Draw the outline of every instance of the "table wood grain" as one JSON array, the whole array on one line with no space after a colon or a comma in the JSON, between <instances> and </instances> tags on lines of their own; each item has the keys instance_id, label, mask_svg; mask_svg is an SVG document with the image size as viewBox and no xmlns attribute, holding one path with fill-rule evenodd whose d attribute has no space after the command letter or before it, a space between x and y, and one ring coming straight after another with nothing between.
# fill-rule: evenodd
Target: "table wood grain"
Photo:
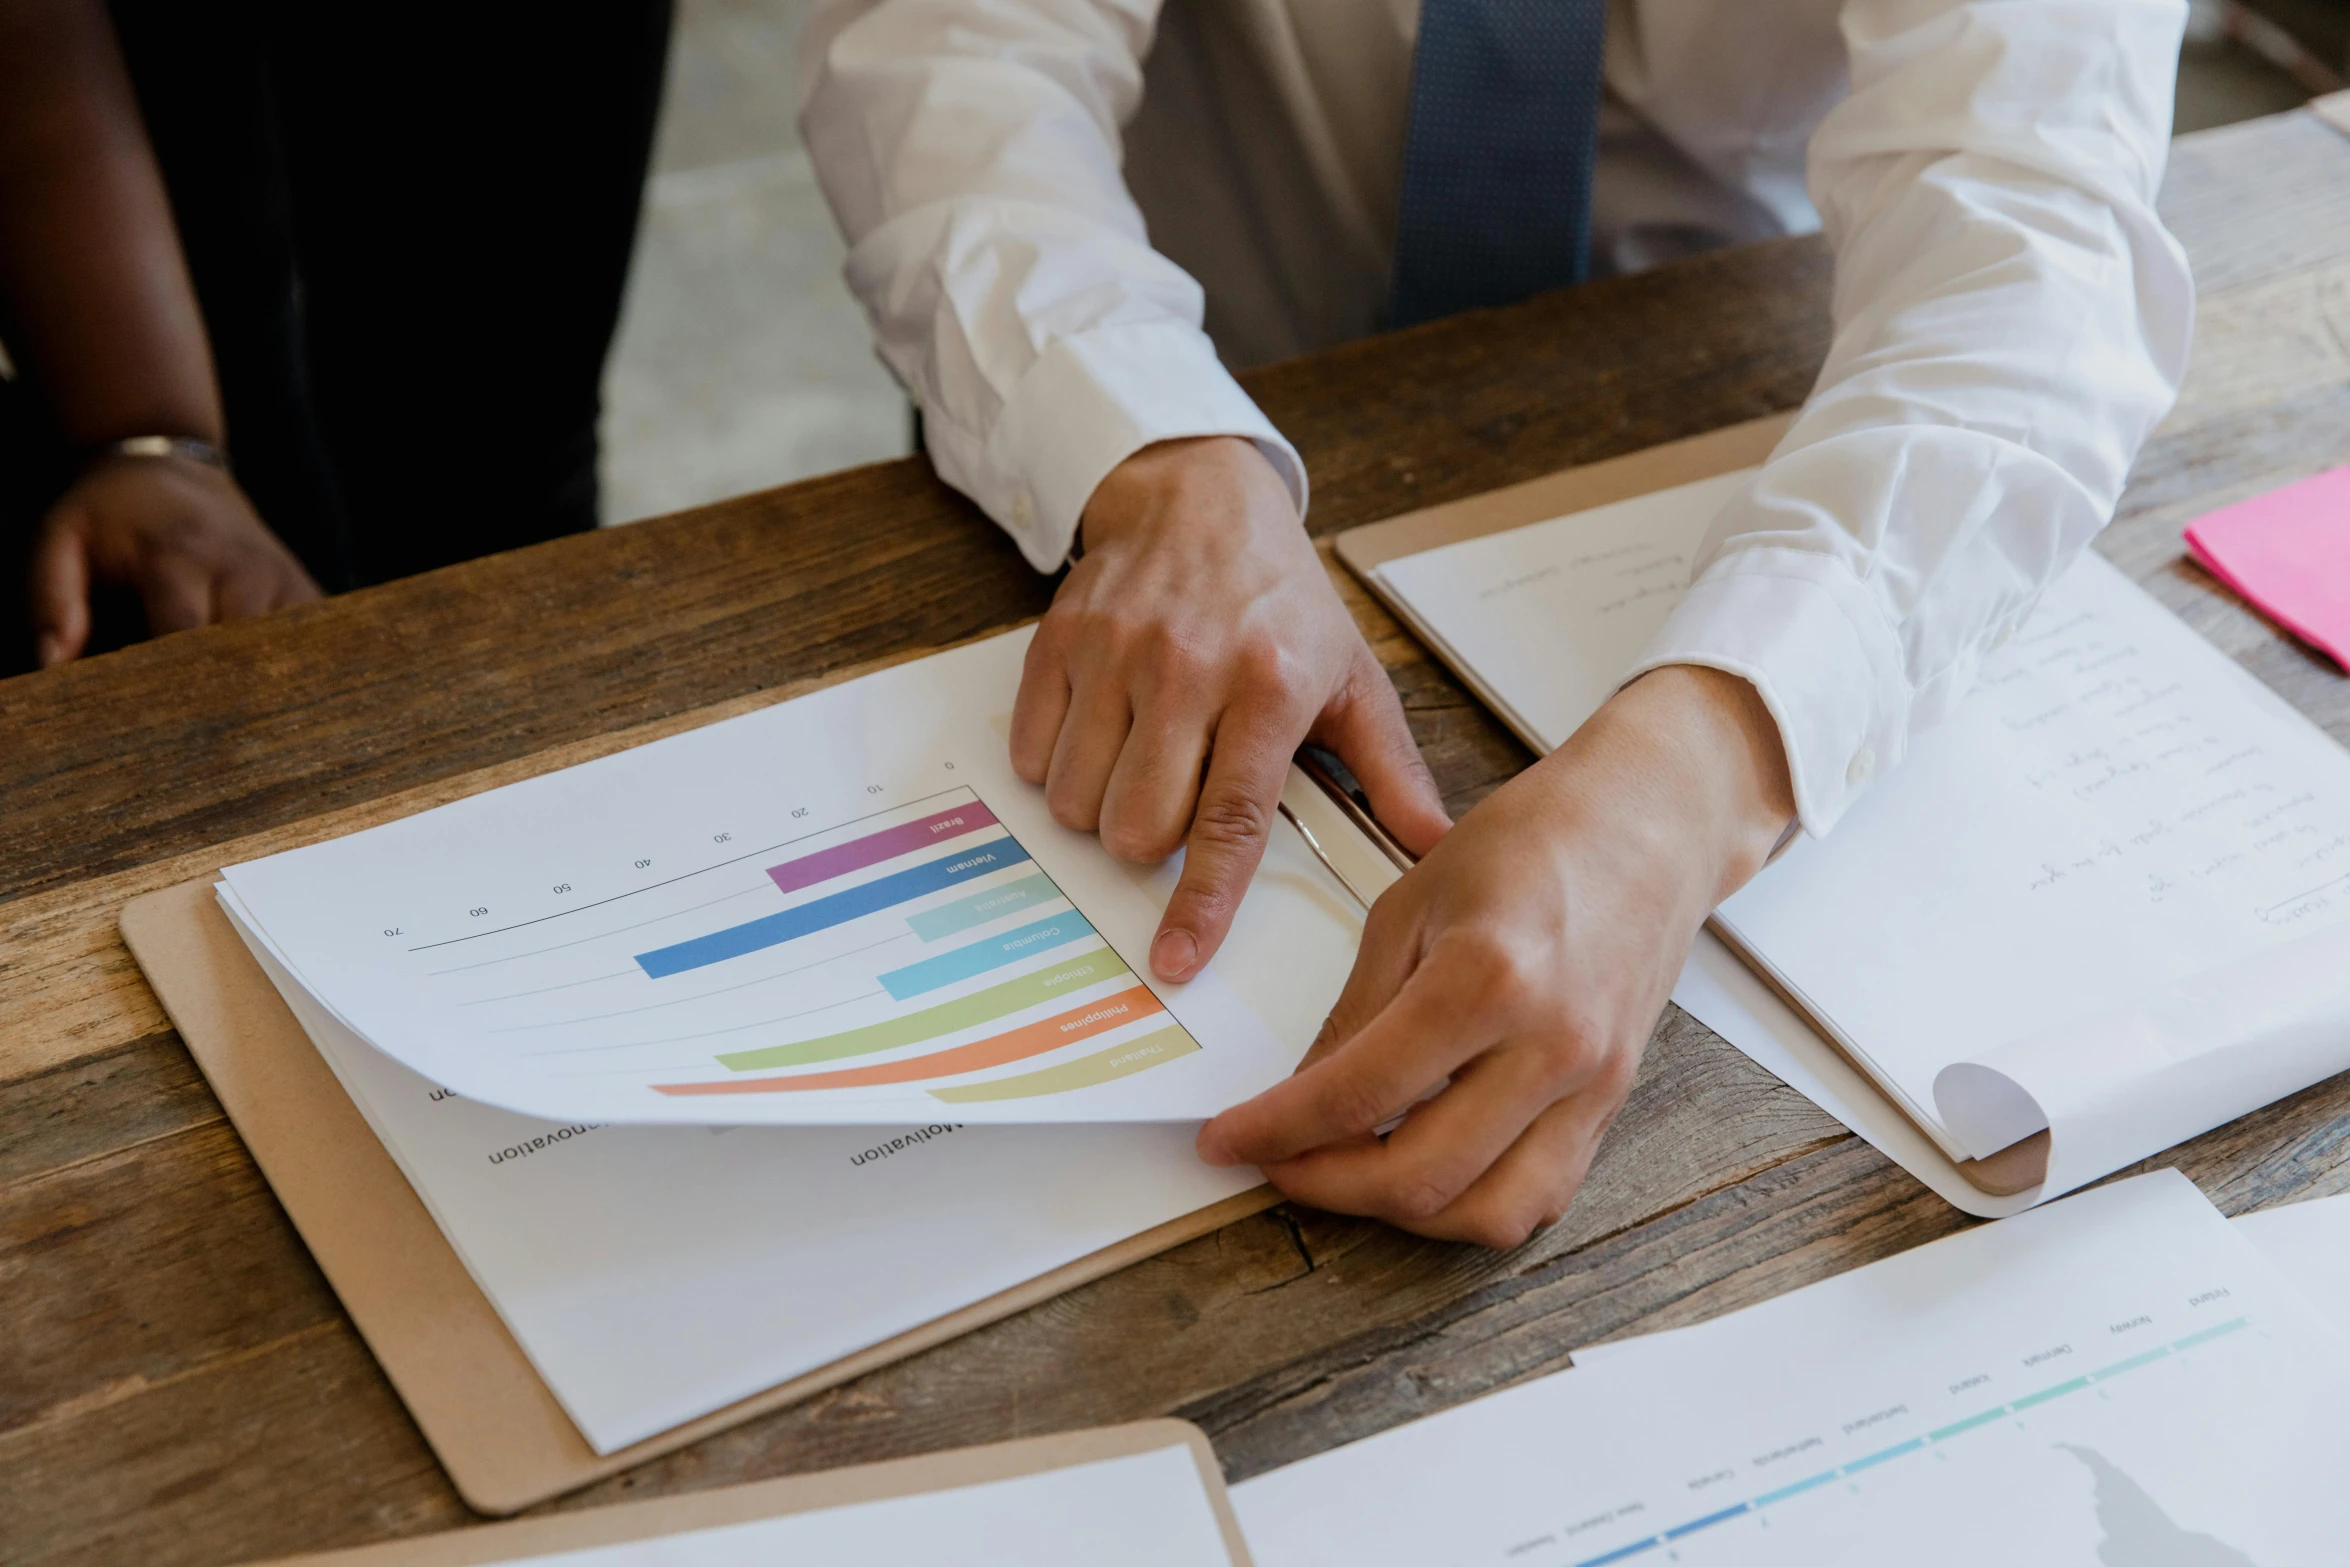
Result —
<instances>
[{"instance_id":1,"label":"table wood grain","mask_svg":"<svg viewBox=\"0 0 2350 1567\"><path fill-rule=\"evenodd\" d=\"M124 900L237 859L380 820L1023 621L1049 594L995 530L917 464L901 461L470 564L240 625L183 634L0 686L0 1561L216 1564L451 1527L470 1519L358 1340L114 936ZM1661 1021L1638 1085L1565 1222L1510 1254L1420 1241L1379 1226L1286 1206L554 1505L567 1508L1168 1412L1202 1422L1235 1480L1554 1368L1574 1345L1700 1319L1954 1231L1966 1220L1676 1008ZM1353 345L1250 375L1248 386L1312 464L1317 535L1795 406L1827 351L1831 258L1817 239L1748 248ZM2180 528L2201 511L2350 458L2350 140L2303 112L2183 139L2164 199L2203 291L2196 360L2183 401L2142 457L2104 550L2213 642L2347 743L2350 680L2283 637L2184 557ZM2335 1079L2166 1154L2230 1212L2350 1187L2350 1080ZM1463 811L1530 760L1526 753L1341 574L1347 597L1395 680L1450 806Z\"/></svg>"}]
</instances>

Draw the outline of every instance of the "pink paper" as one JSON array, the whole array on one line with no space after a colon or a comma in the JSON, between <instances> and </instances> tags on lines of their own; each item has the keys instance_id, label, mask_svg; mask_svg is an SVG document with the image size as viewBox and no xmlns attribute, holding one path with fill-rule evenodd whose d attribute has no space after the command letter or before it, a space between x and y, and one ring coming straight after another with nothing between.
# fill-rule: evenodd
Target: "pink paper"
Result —
<instances>
[{"instance_id":1,"label":"pink paper","mask_svg":"<svg viewBox=\"0 0 2350 1567\"><path fill-rule=\"evenodd\" d=\"M2338 467L2196 519L2186 530L2187 544L2202 564L2290 632L2350 670L2350 467Z\"/></svg>"}]
</instances>

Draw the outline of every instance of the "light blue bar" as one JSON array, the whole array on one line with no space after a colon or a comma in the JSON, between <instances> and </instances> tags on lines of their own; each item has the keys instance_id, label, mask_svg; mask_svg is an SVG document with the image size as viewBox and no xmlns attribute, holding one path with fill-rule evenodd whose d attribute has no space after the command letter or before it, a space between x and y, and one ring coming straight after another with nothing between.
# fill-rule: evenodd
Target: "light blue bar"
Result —
<instances>
[{"instance_id":1,"label":"light blue bar","mask_svg":"<svg viewBox=\"0 0 2350 1567\"><path fill-rule=\"evenodd\" d=\"M1665 1531L1663 1538L1669 1542L1735 1517L1748 1513L1751 1509L1751 1503L1741 1502L1731 1507Z\"/></svg>"},{"instance_id":2,"label":"light blue bar","mask_svg":"<svg viewBox=\"0 0 2350 1567\"><path fill-rule=\"evenodd\" d=\"M902 1001L1042 953L1096 933L1084 916L1073 909L1038 919L1006 933L951 950L929 959L878 975L878 981L894 999Z\"/></svg>"},{"instance_id":3,"label":"light blue bar","mask_svg":"<svg viewBox=\"0 0 2350 1567\"><path fill-rule=\"evenodd\" d=\"M2245 1327L2249 1319L2241 1317L2171 1342L2172 1350L2183 1350Z\"/></svg>"},{"instance_id":4,"label":"light blue bar","mask_svg":"<svg viewBox=\"0 0 2350 1567\"><path fill-rule=\"evenodd\" d=\"M1040 873L1009 884L985 889L962 899L909 915L906 922L913 933L927 944L981 924L1063 896L1047 875Z\"/></svg>"},{"instance_id":5,"label":"light blue bar","mask_svg":"<svg viewBox=\"0 0 2350 1567\"><path fill-rule=\"evenodd\" d=\"M1661 1543L1659 1538L1651 1537L1579 1562L1574 1567L1603 1567L1607 1564L1616 1562L1648 1550Z\"/></svg>"},{"instance_id":6,"label":"light blue bar","mask_svg":"<svg viewBox=\"0 0 2350 1567\"><path fill-rule=\"evenodd\" d=\"M1758 1507L1767 1506L1830 1482L1837 1477L1836 1471L1828 1471L1768 1493L1756 1499L1754 1505Z\"/></svg>"},{"instance_id":7,"label":"light blue bar","mask_svg":"<svg viewBox=\"0 0 2350 1567\"><path fill-rule=\"evenodd\" d=\"M1922 1448L1925 1444L1925 1438L1917 1438L1872 1454L1843 1466L1842 1473L1850 1475L1882 1463L1900 1455Z\"/></svg>"}]
</instances>

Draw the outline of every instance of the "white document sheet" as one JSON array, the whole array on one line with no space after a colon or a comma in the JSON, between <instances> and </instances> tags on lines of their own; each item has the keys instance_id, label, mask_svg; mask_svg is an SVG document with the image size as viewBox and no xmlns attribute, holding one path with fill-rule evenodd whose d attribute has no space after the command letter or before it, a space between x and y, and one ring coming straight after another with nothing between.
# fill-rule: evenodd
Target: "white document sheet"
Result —
<instances>
[{"instance_id":1,"label":"white document sheet","mask_svg":"<svg viewBox=\"0 0 2350 1567\"><path fill-rule=\"evenodd\" d=\"M943 1120L900 1128L627 1126L539 1121L453 1094L361 1042L292 980L226 891L222 906L564 1410L598 1454L614 1452L1258 1184L1255 1171L1209 1168L1192 1152L1193 1126L975 1127Z\"/></svg>"},{"instance_id":2,"label":"white document sheet","mask_svg":"<svg viewBox=\"0 0 2350 1567\"><path fill-rule=\"evenodd\" d=\"M2350 1337L2350 1195L2306 1200L2235 1217L2230 1221L2334 1329ZM1576 1349L1570 1358L1576 1367L1669 1348L1679 1335L1697 1330L1683 1327Z\"/></svg>"},{"instance_id":3,"label":"white document sheet","mask_svg":"<svg viewBox=\"0 0 2350 1567\"><path fill-rule=\"evenodd\" d=\"M2072 1188L2350 1066L2350 755L2093 554L2058 583L2019 632L1987 660L1976 691L1822 841L1803 841L1722 908L1720 918L1835 1035L1845 1054L1790 1038L1786 1009L1761 986L1741 1005L1701 951L1675 994L1693 1013L1777 1072L1797 1058L1829 1110L1970 1212L2000 1215ZM1378 574L1414 623L1533 745L1552 749L1603 699L1678 597L1653 583L1691 558L1713 514L1745 476L1731 475L1389 562ZM2050 1174L2039 1188L2002 1200L1964 1186L1955 1162L1991 1153L2051 1127ZM1837 1089L1852 1062L1889 1104Z\"/></svg>"},{"instance_id":4,"label":"white document sheet","mask_svg":"<svg viewBox=\"0 0 2350 1567\"><path fill-rule=\"evenodd\" d=\"M1656 1341L1657 1349L1544 1378L1257 1478L1233 1489L1234 1502L1260 1567L1593 1567L1618 1561L1774 1567L1877 1563L2074 1567L2092 1563L2257 1567L2337 1561L2350 1530L2350 1489L2339 1484L2350 1345L2175 1171L2091 1191L2004 1224L1982 1227Z\"/></svg>"},{"instance_id":5,"label":"white document sheet","mask_svg":"<svg viewBox=\"0 0 2350 1567\"><path fill-rule=\"evenodd\" d=\"M1076 1567L1231 1567L1232 1560L1190 1449L1170 1448L941 1491L703 1529L654 1539L509 1560L516 1567L816 1567Z\"/></svg>"},{"instance_id":6,"label":"white document sheet","mask_svg":"<svg viewBox=\"0 0 2350 1567\"><path fill-rule=\"evenodd\" d=\"M2233 1222L2321 1313L2350 1335L2350 1194L2307 1200L2239 1216Z\"/></svg>"},{"instance_id":7,"label":"white document sheet","mask_svg":"<svg viewBox=\"0 0 2350 1567\"><path fill-rule=\"evenodd\" d=\"M431 1081L488 1104L559 1121L891 1125L911 1121L1200 1121L1281 1079L1305 1051L1345 978L1361 933L1362 910L1289 825L1281 822L1227 944L1207 970L1180 987L1147 976L1146 950L1176 873L1119 866L1093 838L1055 825L1040 792L1011 773L1004 733L1029 633L1020 631L335 840L226 870L242 908L300 982L359 1037ZM1394 872L1374 865L1348 878L1371 897ZM1333 855L1368 845L1333 826L1318 835Z\"/></svg>"}]
</instances>

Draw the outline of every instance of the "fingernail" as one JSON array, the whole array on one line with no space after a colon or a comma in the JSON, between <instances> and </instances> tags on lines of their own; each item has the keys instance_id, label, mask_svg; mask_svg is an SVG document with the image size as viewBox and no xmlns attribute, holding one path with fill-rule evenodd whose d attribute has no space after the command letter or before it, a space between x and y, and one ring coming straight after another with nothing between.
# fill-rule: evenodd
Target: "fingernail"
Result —
<instances>
[{"instance_id":1,"label":"fingernail","mask_svg":"<svg viewBox=\"0 0 2350 1567\"><path fill-rule=\"evenodd\" d=\"M44 632L37 638L37 657L40 667L47 668L62 662L64 657L64 648L62 639L54 633Z\"/></svg>"},{"instance_id":2,"label":"fingernail","mask_svg":"<svg viewBox=\"0 0 2350 1567\"><path fill-rule=\"evenodd\" d=\"M1195 1151L1202 1162L1214 1166L1228 1166L1238 1162L1223 1137L1215 1132L1212 1123L1203 1129L1195 1140Z\"/></svg>"},{"instance_id":3,"label":"fingernail","mask_svg":"<svg viewBox=\"0 0 2350 1567\"><path fill-rule=\"evenodd\" d=\"M1152 966L1161 978L1180 979L1187 975L1197 960L1197 943L1190 933L1180 930L1168 930L1157 936L1152 949Z\"/></svg>"}]
</instances>

